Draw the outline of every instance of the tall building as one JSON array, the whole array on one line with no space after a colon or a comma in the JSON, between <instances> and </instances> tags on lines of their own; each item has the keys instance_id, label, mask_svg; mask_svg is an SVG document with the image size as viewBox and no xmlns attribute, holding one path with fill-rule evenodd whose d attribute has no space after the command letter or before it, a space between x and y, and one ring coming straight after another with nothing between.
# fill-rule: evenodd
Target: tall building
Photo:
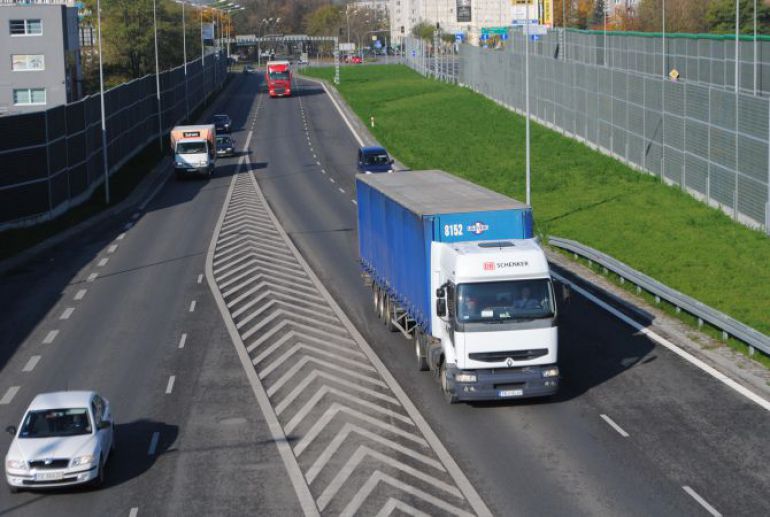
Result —
<instances>
[{"instance_id":1,"label":"tall building","mask_svg":"<svg viewBox=\"0 0 770 517\"><path fill-rule=\"evenodd\" d=\"M82 73L80 63L77 8L67 6L65 2L10 2L4 0L0 5L0 115L17 114L45 109L77 100L82 96Z\"/></svg>"}]
</instances>

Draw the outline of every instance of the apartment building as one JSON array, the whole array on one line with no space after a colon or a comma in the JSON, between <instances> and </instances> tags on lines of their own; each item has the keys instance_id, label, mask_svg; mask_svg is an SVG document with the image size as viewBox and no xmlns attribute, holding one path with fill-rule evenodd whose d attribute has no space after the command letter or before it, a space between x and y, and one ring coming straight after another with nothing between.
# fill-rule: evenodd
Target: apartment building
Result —
<instances>
[{"instance_id":1,"label":"apartment building","mask_svg":"<svg viewBox=\"0 0 770 517\"><path fill-rule=\"evenodd\" d=\"M82 74L80 62L77 8L67 6L65 2L4 2L0 4L0 116L36 111L75 101L82 96Z\"/></svg>"}]
</instances>

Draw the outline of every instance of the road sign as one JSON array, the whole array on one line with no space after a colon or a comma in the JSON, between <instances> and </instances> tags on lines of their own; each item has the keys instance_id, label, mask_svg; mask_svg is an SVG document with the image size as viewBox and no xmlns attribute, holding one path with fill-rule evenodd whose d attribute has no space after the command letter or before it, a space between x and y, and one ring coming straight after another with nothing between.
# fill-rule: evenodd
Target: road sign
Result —
<instances>
[{"instance_id":1,"label":"road sign","mask_svg":"<svg viewBox=\"0 0 770 517\"><path fill-rule=\"evenodd\" d=\"M509 38L509 37L508 33L503 33L501 36L501 40L504 41L508 40Z\"/></svg>"},{"instance_id":2,"label":"road sign","mask_svg":"<svg viewBox=\"0 0 770 517\"><path fill-rule=\"evenodd\" d=\"M540 39L540 35L536 34L533 34L529 36L532 41L538 41Z\"/></svg>"},{"instance_id":3,"label":"road sign","mask_svg":"<svg viewBox=\"0 0 770 517\"><path fill-rule=\"evenodd\" d=\"M382 48L382 44L379 40L375 40L374 45L375 48L380 49Z\"/></svg>"},{"instance_id":4,"label":"road sign","mask_svg":"<svg viewBox=\"0 0 770 517\"><path fill-rule=\"evenodd\" d=\"M455 33L455 40L458 42L462 42L464 38L464 34L461 32L457 32L459 33Z\"/></svg>"},{"instance_id":5,"label":"road sign","mask_svg":"<svg viewBox=\"0 0 770 517\"><path fill-rule=\"evenodd\" d=\"M414 50L411 51L411 56L414 57L416 57L416 51Z\"/></svg>"},{"instance_id":6,"label":"road sign","mask_svg":"<svg viewBox=\"0 0 770 517\"><path fill-rule=\"evenodd\" d=\"M480 40L483 41L487 41L489 38L489 34L487 33L482 33L480 37Z\"/></svg>"},{"instance_id":7,"label":"road sign","mask_svg":"<svg viewBox=\"0 0 770 517\"><path fill-rule=\"evenodd\" d=\"M524 26L524 30L531 35L543 35L547 34L549 28L544 25L536 24L530 24Z\"/></svg>"},{"instance_id":8,"label":"road sign","mask_svg":"<svg viewBox=\"0 0 770 517\"><path fill-rule=\"evenodd\" d=\"M355 49L355 43L339 43L339 49L341 52L345 52L354 51Z\"/></svg>"}]
</instances>

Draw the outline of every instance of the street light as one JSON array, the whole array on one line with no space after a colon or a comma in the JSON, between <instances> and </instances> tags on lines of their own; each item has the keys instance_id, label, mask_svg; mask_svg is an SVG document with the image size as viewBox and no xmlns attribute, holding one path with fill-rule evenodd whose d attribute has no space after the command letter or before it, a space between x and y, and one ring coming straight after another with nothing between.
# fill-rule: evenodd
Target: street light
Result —
<instances>
[{"instance_id":1,"label":"street light","mask_svg":"<svg viewBox=\"0 0 770 517\"><path fill-rule=\"evenodd\" d=\"M157 29L157 22L156 7L157 1L153 0L153 15L154 37L155 58L156 78L156 92L158 111L159 143L161 154L163 151L163 133L162 122L161 99L160 91L159 68L158 46Z\"/></svg>"},{"instance_id":2,"label":"street light","mask_svg":"<svg viewBox=\"0 0 770 517\"><path fill-rule=\"evenodd\" d=\"M100 92L101 118L102 148L102 154L104 173L105 195L105 202L108 206L110 202L109 177L107 146L106 118L105 115L104 88L102 49L101 17L100 0L97 0L97 14L98 36L99 60Z\"/></svg>"}]
</instances>

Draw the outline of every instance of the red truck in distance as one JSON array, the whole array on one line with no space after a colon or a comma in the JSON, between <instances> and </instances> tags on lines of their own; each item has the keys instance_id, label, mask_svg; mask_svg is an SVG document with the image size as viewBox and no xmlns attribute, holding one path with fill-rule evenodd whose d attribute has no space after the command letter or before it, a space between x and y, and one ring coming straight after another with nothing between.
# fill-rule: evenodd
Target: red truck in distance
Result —
<instances>
[{"instance_id":1,"label":"red truck in distance","mask_svg":"<svg viewBox=\"0 0 770 517\"><path fill-rule=\"evenodd\" d=\"M266 80L270 97L287 96L291 95L292 77L289 61L269 61L266 66Z\"/></svg>"}]
</instances>

